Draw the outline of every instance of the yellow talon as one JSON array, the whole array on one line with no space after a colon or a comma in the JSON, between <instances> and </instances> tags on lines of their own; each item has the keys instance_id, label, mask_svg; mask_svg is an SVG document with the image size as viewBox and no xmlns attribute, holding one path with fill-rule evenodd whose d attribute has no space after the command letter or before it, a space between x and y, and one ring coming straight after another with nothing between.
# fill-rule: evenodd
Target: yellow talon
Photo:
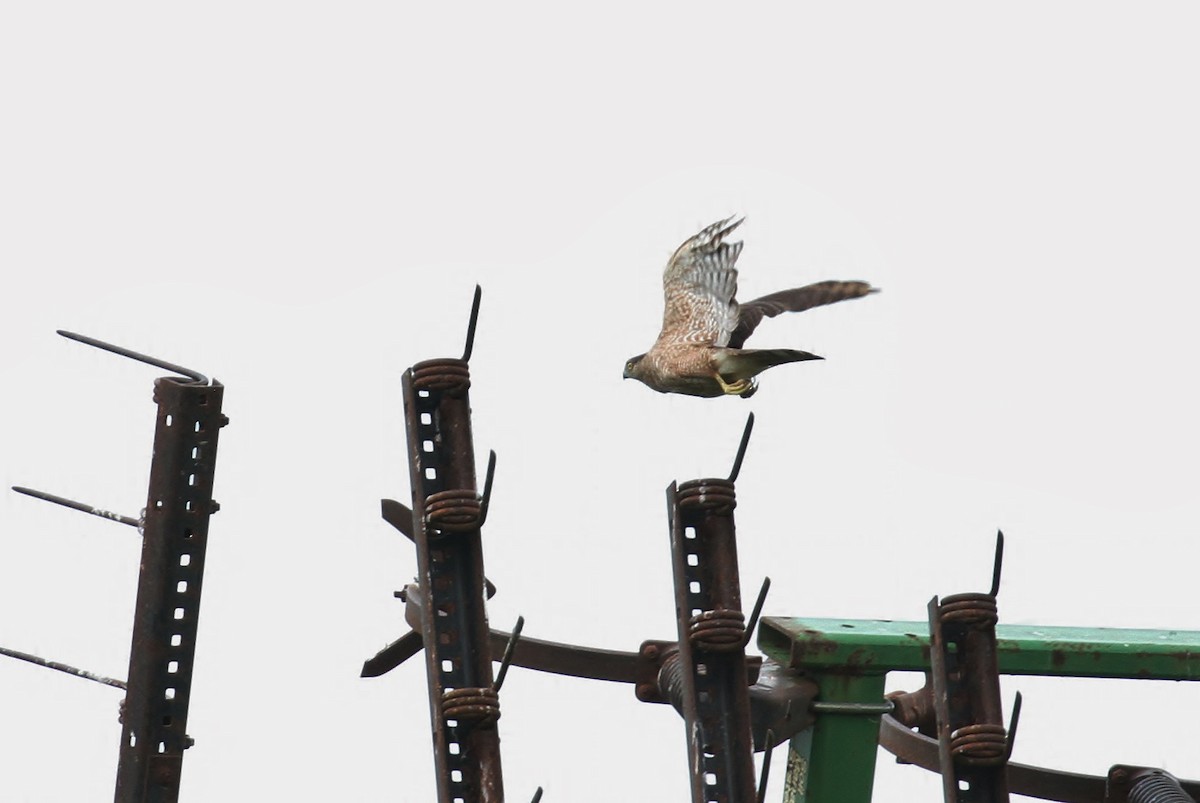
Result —
<instances>
[{"instance_id":1,"label":"yellow talon","mask_svg":"<svg viewBox=\"0 0 1200 803\"><path fill-rule=\"evenodd\" d=\"M720 374L716 374L716 379L724 394L729 395L739 395L748 389L753 385L753 379L742 379L732 383L727 383Z\"/></svg>"}]
</instances>

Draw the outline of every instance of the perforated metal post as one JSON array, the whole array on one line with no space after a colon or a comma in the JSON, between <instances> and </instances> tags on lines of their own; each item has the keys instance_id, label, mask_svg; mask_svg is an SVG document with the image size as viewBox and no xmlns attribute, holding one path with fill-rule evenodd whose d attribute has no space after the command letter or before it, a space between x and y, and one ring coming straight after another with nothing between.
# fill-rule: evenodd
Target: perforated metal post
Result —
<instances>
[{"instance_id":1,"label":"perforated metal post","mask_svg":"<svg viewBox=\"0 0 1200 803\"><path fill-rule=\"evenodd\" d=\"M178 800L183 751L192 744L186 732L209 518L219 507L211 498L219 429L228 421L221 413L223 385L168 377L155 380L154 398L158 411L148 496L143 525L143 545L133 633L115 795L115 803L173 803Z\"/></svg>"},{"instance_id":2,"label":"perforated metal post","mask_svg":"<svg viewBox=\"0 0 1200 803\"><path fill-rule=\"evenodd\" d=\"M499 702L493 684L480 529L485 513L484 501L477 492L468 391L470 380L466 360L446 359L419 363L404 374L403 388L411 472L413 527L418 557L419 586L424 612L421 635L425 650L439 803L502 803L503 791L498 732Z\"/></svg>"},{"instance_id":3,"label":"perforated metal post","mask_svg":"<svg viewBox=\"0 0 1200 803\"><path fill-rule=\"evenodd\" d=\"M741 605L733 509L736 505L734 482L723 479L702 479L668 487L667 492L679 640L678 681L682 687L683 715L686 723L692 803L750 803L756 799L749 697L744 646L746 627Z\"/></svg>"}]
</instances>

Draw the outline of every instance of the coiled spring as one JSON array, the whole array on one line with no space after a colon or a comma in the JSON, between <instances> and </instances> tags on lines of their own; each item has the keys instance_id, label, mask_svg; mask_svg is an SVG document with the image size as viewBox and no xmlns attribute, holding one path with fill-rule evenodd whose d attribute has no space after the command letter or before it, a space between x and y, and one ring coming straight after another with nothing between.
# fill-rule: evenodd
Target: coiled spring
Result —
<instances>
[{"instance_id":1,"label":"coiled spring","mask_svg":"<svg viewBox=\"0 0 1200 803\"><path fill-rule=\"evenodd\" d=\"M498 694L494 689L468 687L448 690L444 691L442 697L442 714L445 719L467 724L482 725L496 722L500 716Z\"/></svg>"},{"instance_id":2,"label":"coiled spring","mask_svg":"<svg viewBox=\"0 0 1200 803\"><path fill-rule=\"evenodd\" d=\"M952 623L964 625L993 626L998 622L997 604L995 596L978 593L966 593L944 597L940 604L940 615L942 623Z\"/></svg>"},{"instance_id":3,"label":"coiled spring","mask_svg":"<svg viewBox=\"0 0 1200 803\"><path fill-rule=\"evenodd\" d=\"M721 515L730 515L736 506L736 498L734 482L722 479L701 479L682 483L677 489L678 506L682 509L699 509Z\"/></svg>"},{"instance_id":4,"label":"coiled spring","mask_svg":"<svg viewBox=\"0 0 1200 803\"><path fill-rule=\"evenodd\" d=\"M967 726L957 729L951 733L950 749L952 755L963 763L974 766L995 766L1003 763L1007 750L1006 730L1002 725L981 724Z\"/></svg>"},{"instance_id":5,"label":"coiled spring","mask_svg":"<svg viewBox=\"0 0 1200 803\"><path fill-rule=\"evenodd\" d=\"M735 651L741 649L745 634L745 617L741 611L728 609L714 609L694 615L689 619L688 638L692 645L699 649L717 652Z\"/></svg>"},{"instance_id":6,"label":"coiled spring","mask_svg":"<svg viewBox=\"0 0 1200 803\"><path fill-rule=\"evenodd\" d=\"M425 513L427 522L433 527L444 532L466 532L481 527L482 499L475 491L462 489L441 491L428 496L425 501Z\"/></svg>"},{"instance_id":7,"label":"coiled spring","mask_svg":"<svg viewBox=\"0 0 1200 803\"><path fill-rule=\"evenodd\" d=\"M1133 782L1129 792L1127 800L1131 803L1188 803L1193 800L1182 788L1178 781L1173 777L1161 772L1153 772L1142 776Z\"/></svg>"},{"instance_id":8,"label":"coiled spring","mask_svg":"<svg viewBox=\"0 0 1200 803\"><path fill-rule=\"evenodd\" d=\"M442 391L454 396L462 396L470 387L469 365L461 359L444 358L425 361L412 366L412 381L414 389L429 391Z\"/></svg>"}]
</instances>

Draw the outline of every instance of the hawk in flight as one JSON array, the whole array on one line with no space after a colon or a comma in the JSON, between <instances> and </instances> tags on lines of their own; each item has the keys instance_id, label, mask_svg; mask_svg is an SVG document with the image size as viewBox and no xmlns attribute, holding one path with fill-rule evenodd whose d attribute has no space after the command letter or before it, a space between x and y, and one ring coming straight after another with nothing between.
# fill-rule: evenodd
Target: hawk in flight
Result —
<instances>
[{"instance_id":1,"label":"hawk in flight","mask_svg":"<svg viewBox=\"0 0 1200 803\"><path fill-rule=\"evenodd\" d=\"M714 223L686 241L675 251L665 270L663 278L665 301L662 329L650 350L627 360L623 377L637 379L656 391L706 397L734 394L747 398L757 390L756 375L770 367L789 362L823 359L811 353L790 349L744 349L743 344L764 317L773 317L784 312L796 312L876 292L868 283L860 281L825 281L764 296L740 305L736 302L737 276L736 264L743 242L725 243L725 238L745 220L730 218Z\"/></svg>"}]
</instances>

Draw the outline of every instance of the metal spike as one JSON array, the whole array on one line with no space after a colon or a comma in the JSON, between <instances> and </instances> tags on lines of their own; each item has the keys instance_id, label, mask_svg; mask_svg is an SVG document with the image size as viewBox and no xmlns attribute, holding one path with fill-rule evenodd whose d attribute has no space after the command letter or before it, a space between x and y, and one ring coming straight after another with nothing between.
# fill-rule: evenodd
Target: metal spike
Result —
<instances>
[{"instance_id":1,"label":"metal spike","mask_svg":"<svg viewBox=\"0 0 1200 803\"><path fill-rule=\"evenodd\" d=\"M199 372L147 355L86 336L64 330L56 330L58 334L69 339L167 370L190 378L202 384L211 384L209 378Z\"/></svg>"},{"instance_id":2,"label":"metal spike","mask_svg":"<svg viewBox=\"0 0 1200 803\"><path fill-rule=\"evenodd\" d=\"M1022 704L1022 696L1019 690L1015 695L1014 703L1009 726L1006 743L1005 762L1007 763L1012 754L1015 742Z\"/></svg>"},{"instance_id":3,"label":"metal spike","mask_svg":"<svg viewBox=\"0 0 1200 803\"><path fill-rule=\"evenodd\" d=\"M0 655L4 655L85 679L124 690L127 688L126 683L116 679L98 675L76 667L42 658L38 656L11 649L0 647Z\"/></svg>"},{"instance_id":4,"label":"metal spike","mask_svg":"<svg viewBox=\"0 0 1200 803\"><path fill-rule=\"evenodd\" d=\"M997 534L992 583L989 595L995 597L998 593L1000 584L1004 545L1004 536L1002 532L998 530Z\"/></svg>"},{"instance_id":5,"label":"metal spike","mask_svg":"<svg viewBox=\"0 0 1200 803\"><path fill-rule=\"evenodd\" d=\"M489 458L486 471L484 488L481 496L481 500L479 522L479 526L482 527L486 520L489 507L496 465L496 454L493 450L489 452Z\"/></svg>"},{"instance_id":6,"label":"metal spike","mask_svg":"<svg viewBox=\"0 0 1200 803\"><path fill-rule=\"evenodd\" d=\"M539 786L536 791L532 799L531 803L539 803L542 797L543 793L543 788Z\"/></svg>"},{"instance_id":7,"label":"metal spike","mask_svg":"<svg viewBox=\"0 0 1200 803\"><path fill-rule=\"evenodd\" d=\"M757 803L764 803L767 789L772 752L772 745L774 734L772 730L767 730L766 735L761 774L757 794Z\"/></svg>"},{"instance_id":8,"label":"metal spike","mask_svg":"<svg viewBox=\"0 0 1200 803\"><path fill-rule=\"evenodd\" d=\"M464 362L468 362L472 353L481 298L481 286L477 284L475 290L469 322L466 343L462 359Z\"/></svg>"},{"instance_id":9,"label":"metal spike","mask_svg":"<svg viewBox=\"0 0 1200 803\"><path fill-rule=\"evenodd\" d=\"M80 502L44 492L20 486L12 486L13 491L38 499L49 502L75 510L137 528L142 526L142 520L93 507Z\"/></svg>"},{"instance_id":10,"label":"metal spike","mask_svg":"<svg viewBox=\"0 0 1200 803\"><path fill-rule=\"evenodd\" d=\"M519 616L507 644L502 658L500 667L493 685L493 689L498 693L502 686L513 657L517 643L520 637L524 622L523 616Z\"/></svg>"},{"instance_id":11,"label":"metal spike","mask_svg":"<svg viewBox=\"0 0 1200 803\"><path fill-rule=\"evenodd\" d=\"M748 646L753 637L754 631L763 607L771 582L769 577L765 577L748 622L742 645L743 649Z\"/></svg>"},{"instance_id":12,"label":"metal spike","mask_svg":"<svg viewBox=\"0 0 1200 803\"><path fill-rule=\"evenodd\" d=\"M729 482L735 482L739 474L753 427L754 421L754 415L752 411L747 418L743 433L735 459L732 470L728 478Z\"/></svg>"}]
</instances>

